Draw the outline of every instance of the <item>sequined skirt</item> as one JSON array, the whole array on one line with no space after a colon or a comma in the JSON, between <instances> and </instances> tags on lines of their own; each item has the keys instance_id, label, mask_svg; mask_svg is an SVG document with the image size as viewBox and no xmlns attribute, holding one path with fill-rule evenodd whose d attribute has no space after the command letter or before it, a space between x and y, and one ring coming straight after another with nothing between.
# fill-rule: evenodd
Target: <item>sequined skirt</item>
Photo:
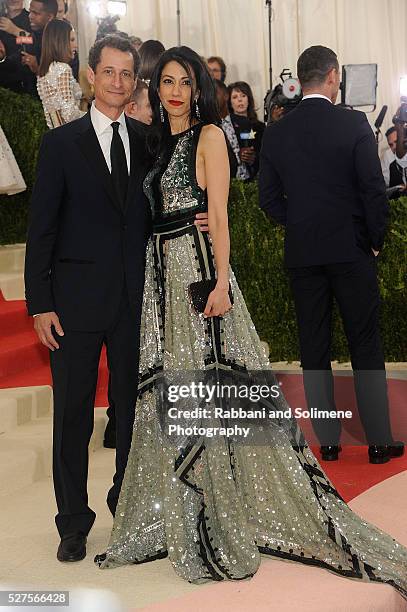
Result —
<instances>
[{"instance_id":1,"label":"sequined skirt","mask_svg":"<svg viewBox=\"0 0 407 612\"><path fill-rule=\"evenodd\" d=\"M257 334L232 270L230 280L234 297L234 308L223 317L206 319L192 309L187 288L193 282L216 276L210 238L195 227L192 218L171 218L172 226L161 223L157 225L147 253L142 319L139 396L136 405L132 444L106 557L100 567L111 568L126 564L136 564L168 555L177 574L190 582L205 580L242 579L252 576L258 570L261 554L323 567L345 577L389 583L407 597L407 549L390 537L352 512L332 485L307 445L295 421L269 427L267 445L237 444L225 437L189 439L179 448L163 434L158 411L157 380L166 371L204 371L210 368L271 371L268 358ZM285 410L288 406L281 393L274 401L277 409Z\"/></svg>"}]
</instances>

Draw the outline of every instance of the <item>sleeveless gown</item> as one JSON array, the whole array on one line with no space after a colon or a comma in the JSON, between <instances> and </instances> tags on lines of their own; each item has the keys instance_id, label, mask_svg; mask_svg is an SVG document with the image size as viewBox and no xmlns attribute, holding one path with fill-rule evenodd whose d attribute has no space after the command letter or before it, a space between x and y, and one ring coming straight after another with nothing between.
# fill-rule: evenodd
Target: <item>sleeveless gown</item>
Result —
<instances>
[{"instance_id":1,"label":"sleeveless gown","mask_svg":"<svg viewBox=\"0 0 407 612\"><path fill-rule=\"evenodd\" d=\"M207 438L192 438L179 447L168 441L162 430L158 413L157 382L160 373L167 371L208 370L267 370L274 376L232 271L229 276L234 298L234 308L223 317L205 319L192 309L187 289L192 282L215 277L215 270L210 238L193 225L196 212L207 209L206 192L199 187L195 173L196 151L202 124L197 125L171 138L169 161L164 170L158 162L148 174L143 185L153 212L153 237L148 247L142 317L139 396L136 405L132 444L106 556L99 561L101 569L150 561L168 555L177 574L190 582L227 579L238 580L253 576L259 567L261 554L322 567L349 578L389 583L407 598L407 549L391 537L353 513L333 486L308 447L294 418L284 426L275 422L270 428L268 445L235 444L230 439L218 438L216 444L209 444ZM276 409L288 409L282 394L273 401Z\"/></svg>"}]
</instances>

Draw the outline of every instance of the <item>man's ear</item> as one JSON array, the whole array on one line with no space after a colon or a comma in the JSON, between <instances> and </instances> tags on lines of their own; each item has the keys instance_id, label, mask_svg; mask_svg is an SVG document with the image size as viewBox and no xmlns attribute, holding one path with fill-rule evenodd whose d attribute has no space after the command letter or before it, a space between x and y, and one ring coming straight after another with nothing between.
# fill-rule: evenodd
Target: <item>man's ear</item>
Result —
<instances>
[{"instance_id":1,"label":"man's ear","mask_svg":"<svg viewBox=\"0 0 407 612\"><path fill-rule=\"evenodd\" d=\"M137 103L133 101L131 101L126 105L125 110L126 115L133 116L133 114L137 112Z\"/></svg>"},{"instance_id":2,"label":"man's ear","mask_svg":"<svg viewBox=\"0 0 407 612\"><path fill-rule=\"evenodd\" d=\"M94 85L95 81L95 74L93 70L89 65L87 68L87 76L88 82L92 85Z\"/></svg>"},{"instance_id":3,"label":"man's ear","mask_svg":"<svg viewBox=\"0 0 407 612\"><path fill-rule=\"evenodd\" d=\"M327 83L330 84L336 83L337 73L338 72L336 68L332 68L328 73L327 78Z\"/></svg>"}]
</instances>

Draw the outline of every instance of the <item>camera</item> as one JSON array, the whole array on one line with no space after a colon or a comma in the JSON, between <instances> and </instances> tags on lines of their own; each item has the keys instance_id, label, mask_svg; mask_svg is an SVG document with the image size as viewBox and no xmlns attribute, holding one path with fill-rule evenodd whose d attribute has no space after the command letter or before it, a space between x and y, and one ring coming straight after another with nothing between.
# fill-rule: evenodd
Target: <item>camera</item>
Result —
<instances>
[{"instance_id":1,"label":"camera","mask_svg":"<svg viewBox=\"0 0 407 612\"><path fill-rule=\"evenodd\" d=\"M282 108L282 115L286 114L295 108L302 98L302 93L300 84L298 79L292 77L292 73L288 69L284 69L280 75L282 83L275 86L273 90L269 90L266 95L264 101L264 121L268 126L276 120L273 116L273 111L277 108Z\"/></svg>"}]
</instances>

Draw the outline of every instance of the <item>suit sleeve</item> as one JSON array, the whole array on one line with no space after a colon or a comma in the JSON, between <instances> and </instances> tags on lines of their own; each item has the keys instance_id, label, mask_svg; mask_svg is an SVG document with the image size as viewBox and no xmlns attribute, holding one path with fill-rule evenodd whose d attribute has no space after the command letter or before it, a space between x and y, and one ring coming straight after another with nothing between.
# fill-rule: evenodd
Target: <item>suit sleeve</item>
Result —
<instances>
[{"instance_id":1,"label":"suit sleeve","mask_svg":"<svg viewBox=\"0 0 407 612\"><path fill-rule=\"evenodd\" d=\"M389 211L385 183L382 172L376 144L373 132L365 116L364 116L359 128L357 140L354 151L354 160L356 173L359 187L359 191L363 202L366 221L372 248L379 251L383 246L385 233Z\"/></svg>"},{"instance_id":2,"label":"suit sleeve","mask_svg":"<svg viewBox=\"0 0 407 612\"><path fill-rule=\"evenodd\" d=\"M286 218L287 214L286 207L286 203L282 181L271 159L272 144L272 140L274 136L273 127L268 127L264 133L260 155L259 184L259 204L261 209L271 218L275 220L278 224L286 225Z\"/></svg>"},{"instance_id":3,"label":"suit sleeve","mask_svg":"<svg viewBox=\"0 0 407 612\"><path fill-rule=\"evenodd\" d=\"M44 134L40 149L37 168L37 174L30 205L25 264L25 290L28 313L31 315L55 310L51 287L51 279L50 274L52 258L58 230L59 215L64 193L64 176L61 157L61 149L58 145L56 135L57 129Z\"/></svg>"}]
</instances>

